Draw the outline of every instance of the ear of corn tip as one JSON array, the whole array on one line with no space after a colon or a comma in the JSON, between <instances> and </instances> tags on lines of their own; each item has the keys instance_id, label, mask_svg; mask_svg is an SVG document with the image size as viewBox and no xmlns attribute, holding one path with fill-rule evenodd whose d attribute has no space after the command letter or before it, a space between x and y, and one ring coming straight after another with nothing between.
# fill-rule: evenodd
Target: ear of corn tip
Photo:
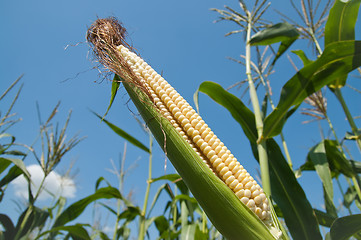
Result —
<instances>
[{"instance_id":1,"label":"ear of corn tip","mask_svg":"<svg viewBox=\"0 0 361 240\"><path fill-rule=\"evenodd\" d=\"M142 59L121 44L118 49L124 59L141 82L147 89L150 93L152 100L160 111L169 121L198 154L206 165L234 192L236 196L262 220L266 222L270 221L270 210L268 200L262 189L225 146L196 112L170 84L165 81L165 79L158 74Z\"/></svg>"}]
</instances>

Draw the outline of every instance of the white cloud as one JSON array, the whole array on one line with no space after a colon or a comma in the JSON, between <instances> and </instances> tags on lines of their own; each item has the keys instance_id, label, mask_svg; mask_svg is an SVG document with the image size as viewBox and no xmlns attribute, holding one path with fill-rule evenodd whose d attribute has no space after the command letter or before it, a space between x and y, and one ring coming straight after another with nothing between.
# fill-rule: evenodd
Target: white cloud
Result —
<instances>
[{"instance_id":1,"label":"white cloud","mask_svg":"<svg viewBox=\"0 0 361 240\"><path fill-rule=\"evenodd\" d=\"M45 179L44 187L45 186L43 190L40 194L38 198L39 200L43 200L52 199L54 194L57 197L62 196L67 198L71 198L75 197L76 187L74 181L68 177L64 177L53 171ZM44 176L44 173L39 165L31 165L27 167L27 169L31 176L32 183L33 183L31 187L33 195L35 195ZM28 197L28 185L26 179L22 176L17 177L12 183L16 196L25 198L26 200Z\"/></svg>"}]
</instances>

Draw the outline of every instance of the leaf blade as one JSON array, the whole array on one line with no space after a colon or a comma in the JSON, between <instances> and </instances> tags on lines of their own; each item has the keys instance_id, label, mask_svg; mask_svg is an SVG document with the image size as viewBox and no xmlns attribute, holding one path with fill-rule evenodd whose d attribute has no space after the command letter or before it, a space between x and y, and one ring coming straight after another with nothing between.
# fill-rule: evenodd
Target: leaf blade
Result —
<instances>
[{"instance_id":1,"label":"leaf blade","mask_svg":"<svg viewBox=\"0 0 361 240\"><path fill-rule=\"evenodd\" d=\"M300 103L301 104L306 97L319 90L324 86L331 82L336 78L344 75L348 73L361 65L361 41L343 41L334 43L328 45L319 59L307 65L299 71L283 86L279 102L275 110L272 111L266 118L264 122L264 129L262 138L268 139L267 138L275 136L279 134L285 121L289 109L294 105L296 109Z\"/></svg>"},{"instance_id":2,"label":"leaf blade","mask_svg":"<svg viewBox=\"0 0 361 240\"><path fill-rule=\"evenodd\" d=\"M130 143L148 153L150 153L150 152L149 148L148 148L138 140L125 131L113 124L98 114L94 112L92 113L94 114L105 123L106 123L109 128L110 128L117 134L121 137L128 141Z\"/></svg>"}]
</instances>

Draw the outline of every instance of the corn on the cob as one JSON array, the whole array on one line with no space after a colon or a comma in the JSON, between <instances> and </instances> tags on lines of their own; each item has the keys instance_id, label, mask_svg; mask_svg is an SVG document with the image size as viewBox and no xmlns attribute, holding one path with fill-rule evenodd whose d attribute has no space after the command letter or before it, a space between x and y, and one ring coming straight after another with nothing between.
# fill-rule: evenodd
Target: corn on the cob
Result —
<instances>
[{"instance_id":1,"label":"corn on the cob","mask_svg":"<svg viewBox=\"0 0 361 240\"><path fill-rule=\"evenodd\" d=\"M142 85L146 88L155 104L163 115L167 118L183 137L192 147L196 151L203 161L216 175L224 181L227 185L245 205L251 209L260 219L266 222L270 219L270 211L267 198L262 189L225 146L196 112L177 91L158 74L144 61L134 53L122 45L118 46L121 56Z\"/></svg>"}]
</instances>

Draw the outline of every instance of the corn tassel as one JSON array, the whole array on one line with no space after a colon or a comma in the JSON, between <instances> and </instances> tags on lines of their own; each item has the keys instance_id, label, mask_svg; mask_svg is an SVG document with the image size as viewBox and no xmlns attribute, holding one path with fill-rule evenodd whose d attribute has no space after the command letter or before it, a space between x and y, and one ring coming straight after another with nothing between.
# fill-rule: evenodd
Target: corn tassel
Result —
<instances>
[{"instance_id":1,"label":"corn tassel","mask_svg":"<svg viewBox=\"0 0 361 240\"><path fill-rule=\"evenodd\" d=\"M270 217L268 200L262 189L225 146L196 112L177 91L158 74L144 61L134 53L121 44L118 48L122 56L134 73L146 87L151 95L153 101L161 112L192 147L197 153L203 161L216 175L220 177L244 204L248 207L262 220L266 222Z\"/></svg>"}]
</instances>

